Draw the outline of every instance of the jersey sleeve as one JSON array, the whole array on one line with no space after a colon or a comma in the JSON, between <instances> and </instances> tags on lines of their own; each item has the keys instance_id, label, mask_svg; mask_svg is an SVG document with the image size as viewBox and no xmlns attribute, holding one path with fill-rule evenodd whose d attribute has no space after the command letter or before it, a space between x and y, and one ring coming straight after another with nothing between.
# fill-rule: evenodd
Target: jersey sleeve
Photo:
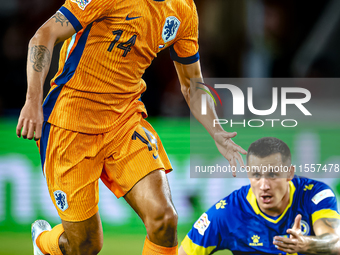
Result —
<instances>
[{"instance_id":1,"label":"jersey sleeve","mask_svg":"<svg viewBox=\"0 0 340 255\"><path fill-rule=\"evenodd\" d=\"M185 64L191 64L196 62L199 60L199 56L198 49L199 49L198 42L198 16L195 4L193 2L192 11L192 15L186 14L186 17L189 17L181 30L181 33L178 40L174 44L170 46L170 55L173 60L180 63Z\"/></svg>"},{"instance_id":2,"label":"jersey sleeve","mask_svg":"<svg viewBox=\"0 0 340 255\"><path fill-rule=\"evenodd\" d=\"M314 186L311 191L312 191L309 200L309 207L310 213L312 216L312 223L314 224L318 219L325 218L335 218L340 219L340 214L339 216L337 205L337 201L334 193L331 188L327 185L323 183L319 182L315 183L314 182Z\"/></svg>"},{"instance_id":3,"label":"jersey sleeve","mask_svg":"<svg viewBox=\"0 0 340 255\"><path fill-rule=\"evenodd\" d=\"M201 216L195 223L181 244L186 254L191 255L207 255L219 250L219 246L221 242L221 211L217 211L215 205L206 212L201 215ZM227 231L224 227L223 232Z\"/></svg>"},{"instance_id":4,"label":"jersey sleeve","mask_svg":"<svg viewBox=\"0 0 340 255\"><path fill-rule=\"evenodd\" d=\"M104 17L109 14L112 10L114 2L113 0L67 0L64 4L59 10L70 22L76 31L77 32L86 27L93 22Z\"/></svg>"}]
</instances>

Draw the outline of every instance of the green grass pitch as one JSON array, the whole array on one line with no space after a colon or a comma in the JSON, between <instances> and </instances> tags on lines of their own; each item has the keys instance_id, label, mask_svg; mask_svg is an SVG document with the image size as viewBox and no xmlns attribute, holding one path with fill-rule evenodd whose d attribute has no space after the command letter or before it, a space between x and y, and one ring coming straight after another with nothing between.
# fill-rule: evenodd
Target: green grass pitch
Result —
<instances>
[{"instance_id":1,"label":"green grass pitch","mask_svg":"<svg viewBox=\"0 0 340 255\"><path fill-rule=\"evenodd\" d=\"M121 235L105 234L104 232L104 245L102 251L98 254L103 255L140 255L142 251L145 235L141 234L127 234ZM0 232L0 255L33 255L33 250L30 233L22 233ZM182 241L186 233L180 232L178 237L180 242ZM222 251L217 253L220 254L231 255L231 253L226 251Z\"/></svg>"}]
</instances>

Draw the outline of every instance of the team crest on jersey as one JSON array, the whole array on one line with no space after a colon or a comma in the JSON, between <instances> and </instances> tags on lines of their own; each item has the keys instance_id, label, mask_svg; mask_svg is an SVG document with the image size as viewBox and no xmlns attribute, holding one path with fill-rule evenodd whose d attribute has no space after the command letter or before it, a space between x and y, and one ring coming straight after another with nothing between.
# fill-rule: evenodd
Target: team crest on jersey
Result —
<instances>
[{"instance_id":1,"label":"team crest on jersey","mask_svg":"<svg viewBox=\"0 0 340 255\"><path fill-rule=\"evenodd\" d=\"M199 234L203 236L208 227L209 227L210 223L209 218L208 220L208 215L205 213L203 213L201 217L198 219L194 225L194 229L195 228L198 230Z\"/></svg>"},{"instance_id":2,"label":"team crest on jersey","mask_svg":"<svg viewBox=\"0 0 340 255\"><path fill-rule=\"evenodd\" d=\"M71 0L71 2L77 3L79 8L83 10L85 10L86 6L93 0Z\"/></svg>"},{"instance_id":3,"label":"team crest on jersey","mask_svg":"<svg viewBox=\"0 0 340 255\"><path fill-rule=\"evenodd\" d=\"M179 27L181 23L176 17L172 16L168 17L167 18L164 25L162 33L162 38L164 42L165 43L166 43L172 40L176 37Z\"/></svg>"},{"instance_id":4,"label":"team crest on jersey","mask_svg":"<svg viewBox=\"0 0 340 255\"><path fill-rule=\"evenodd\" d=\"M67 197L66 193L65 193L62 191L58 190L54 192L54 196L55 198L56 204L60 210L64 211L68 208Z\"/></svg>"},{"instance_id":5,"label":"team crest on jersey","mask_svg":"<svg viewBox=\"0 0 340 255\"><path fill-rule=\"evenodd\" d=\"M305 220L301 220L301 234L305 236L306 235L308 235L310 231L310 227L306 221ZM292 229L294 225L294 222L291 226Z\"/></svg>"}]
</instances>

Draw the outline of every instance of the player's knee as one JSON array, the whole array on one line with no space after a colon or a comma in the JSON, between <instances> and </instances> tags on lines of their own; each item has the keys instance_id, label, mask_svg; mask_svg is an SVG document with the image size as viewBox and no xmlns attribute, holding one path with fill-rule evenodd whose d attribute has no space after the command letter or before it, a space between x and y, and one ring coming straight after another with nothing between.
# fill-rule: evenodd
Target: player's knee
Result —
<instances>
[{"instance_id":1,"label":"player's knee","mask_svg":"<svg viewBox=\"0 0 340 255\"><path fill-rule=\"evenodd\" d=\"M146 225L147 230L156 233L175 231L177 227L178 216L176 212L174 207L171 205L165 206L161 206L161 205L154 208L153 209L151 214L148 218Z\"/></svg>"},{"instance_id":2,"label":"player's knee","mask_svg":"<svg viewBox=\"0 0 340 255\"><path fill-rule=\"evenodd\" d=\"M176 212L174 207L171 206L168 210L166 210L163 220L162 225L167 229L172 230L176 230L177 228L178 217L177 212Z\"/></svg>"}]
</instances>

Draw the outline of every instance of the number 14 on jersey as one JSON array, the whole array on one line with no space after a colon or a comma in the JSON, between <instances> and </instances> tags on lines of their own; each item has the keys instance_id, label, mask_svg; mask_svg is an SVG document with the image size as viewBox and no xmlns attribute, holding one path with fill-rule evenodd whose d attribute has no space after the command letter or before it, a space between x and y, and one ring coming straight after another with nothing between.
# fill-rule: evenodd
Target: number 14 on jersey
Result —
<instances>
[{"instance_id":1,"label":"number 14 on jersey","mask_svg":"<svg viewBox=\"0 0 340 255\"><path fill-rule=\"evenodd\" d=\"M134 45L136 41L137 35L133 35L128 41L119 43L117 46L118 49L124 50L123 57L126 57L129 52L131 51L131 47L134 46ZM118 42L124 31L122 30L116 30L112 32L115 37L114 41L112 41L107 51L112 52L112 51L116 44Z\"/></svg>"}]
</instances>

